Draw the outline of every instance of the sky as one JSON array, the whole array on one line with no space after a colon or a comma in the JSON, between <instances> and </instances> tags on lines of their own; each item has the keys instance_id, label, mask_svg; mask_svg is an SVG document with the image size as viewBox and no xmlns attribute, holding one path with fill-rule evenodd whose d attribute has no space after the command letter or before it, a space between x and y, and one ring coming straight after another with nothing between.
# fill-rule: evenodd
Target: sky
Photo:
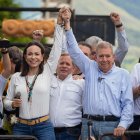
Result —
<instances>
[{"instance_id":1,"label":"sky","mask_svg":"<svg viewBox=\"0 0 140 140\"><path fill-rule=\"evenodd\" d=\"M40 7L41 5L41 0L13 0L17 3L21 3L23 6L24 7L32 7L30 6L36 7Z\"/></svg>"},{"instance_id":2,"label":"sky","mask_svg":"<svg viewBox=\"0 0 140 140\"><path fill-rule=\"evenodd\" d=\"M23 8L24 7L41 7L42 5L42 0L14 0L15 2L21 4ZM28 12L23 12L21 13L22 19L40 19L42 14L41 12L30 12L26 11Z\"/></svg>"}]
</instances>

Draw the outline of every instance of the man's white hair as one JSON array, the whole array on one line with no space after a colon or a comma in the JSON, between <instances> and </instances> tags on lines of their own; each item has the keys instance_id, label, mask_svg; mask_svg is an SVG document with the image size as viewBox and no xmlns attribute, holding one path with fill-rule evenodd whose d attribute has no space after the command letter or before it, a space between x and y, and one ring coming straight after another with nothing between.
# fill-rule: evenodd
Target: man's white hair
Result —
<instances>
[{"instance_id":1,"label":"man's white hair","mask_svg":"<svg viewBox=\"0 0 140 140\"><path fill-rule=\"evenodd\" d=\"M96 36L92 36L88 38L84 41L91 46L97 46L97 45L101 40L102 42L102 39Z\"/></svg>"}]
</instances>

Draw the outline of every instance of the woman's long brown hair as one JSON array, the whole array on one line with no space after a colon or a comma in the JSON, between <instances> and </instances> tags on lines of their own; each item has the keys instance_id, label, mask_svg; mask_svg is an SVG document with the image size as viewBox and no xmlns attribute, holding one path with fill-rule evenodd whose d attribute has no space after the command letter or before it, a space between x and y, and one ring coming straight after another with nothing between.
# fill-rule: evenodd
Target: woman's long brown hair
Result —
<instances>
[{"instance_id":1,"label":"woman's long brown hair","mask_svg":"<svg viewBox=\"0 0 140 140\"><path fill-rule=\"evenodd\" d=\"M44 48L42 44L36 41L31 41L33 42L29 42L23 52L23 63L21 72L21 76L26 76L28 74L29 70L29 66L25 59L25 54L26 56L27 50L28 48L34 45L38 46L41 50L41 54L44 55ZM43 60L39 66L39 69L38 74L41 74L43 72L44 66L44 58Z\"/></svg>"}]
</instances>

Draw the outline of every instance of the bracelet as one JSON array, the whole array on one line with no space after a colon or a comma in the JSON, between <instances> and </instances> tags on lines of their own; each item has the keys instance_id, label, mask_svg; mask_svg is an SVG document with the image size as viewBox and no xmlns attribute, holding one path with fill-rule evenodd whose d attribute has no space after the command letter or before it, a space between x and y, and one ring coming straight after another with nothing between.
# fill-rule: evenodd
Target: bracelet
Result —
<instances>
[{"instance_id":1,"label":"bracelet","mask_svg":"<svg viewBox=\"0 0 140 140\"><path fill-rule=\"evenodd\" d=\"M117 25L115 25L117 29L118 28L119 28L123 26L123 24L121 23Z\"/></svg>"},{"instance_id":2,"label":"bracelet","mask_svg":"<svg viewBox=\"0 0 140 140\"><path fill-rule=\"evenodd\" d=\"M70 30L65 29L66 32Z\"/></svg>"},{"instance_id":3,"label":"bracelet","mask_svg":"<svg viewBox=\"0 0 140 140\"><path fill-rule=\"evenodd\" d=\"M65 31L68 31L72 28L67 29L64 28Z\"/></svg>"},{"instance_id":4,"label":"bracelet","mask_svg":"<svg viewBox=\"0 0 140 140\"><path fill-rule=\"evenodd\" d=\"M7 48L6 50L0 52L3 54L7 54L9 52Z\"/></svg>"},{"instance_id":5,"label":"bracelet","mask_svg":"<svg viewBox=\"0 0 140 140\"><path fill-rule=\"evenodd\" d=\"M68 19L63 22L65 23L69 23L70 21L70 19Z\"/></svg>"}]
</instances>

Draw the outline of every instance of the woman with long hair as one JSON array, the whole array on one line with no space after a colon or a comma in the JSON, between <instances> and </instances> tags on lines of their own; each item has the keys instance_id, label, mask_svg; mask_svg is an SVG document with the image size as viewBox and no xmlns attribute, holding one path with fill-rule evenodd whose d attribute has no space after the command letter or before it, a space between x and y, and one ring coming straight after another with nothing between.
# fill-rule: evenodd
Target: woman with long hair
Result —
<instances>
[{"instance_id":1,"label":"woman with long hair","mask_svg":"<svg viewBox=\"0 0 140 140\"><path fill-rule=\"evenodd\" d=\"M51 51L48 59L46 63L44 65L44 49L43 45L39 42L35 41L28 43L26 47L23 52L23 63L21 72L18 72L14 74L11 78L10 84L8 88L6 99L4 101L4 105L7 110L13 110L17 108L19 108L19 114L17 118L17 123L14 124L13 129L13 134L16 135L31 135L37 137L38 140L55 140L54 130L52 124L49 119L49 111L50 89L50 85L52 76L55 72L57 66L58 60L61 54L61 47L62 37L61 35L63 31L63 28L59 25L59 21L58 19L58 23L56 26L54 36L54 44Z\"/></svg>"}]
</instances>

